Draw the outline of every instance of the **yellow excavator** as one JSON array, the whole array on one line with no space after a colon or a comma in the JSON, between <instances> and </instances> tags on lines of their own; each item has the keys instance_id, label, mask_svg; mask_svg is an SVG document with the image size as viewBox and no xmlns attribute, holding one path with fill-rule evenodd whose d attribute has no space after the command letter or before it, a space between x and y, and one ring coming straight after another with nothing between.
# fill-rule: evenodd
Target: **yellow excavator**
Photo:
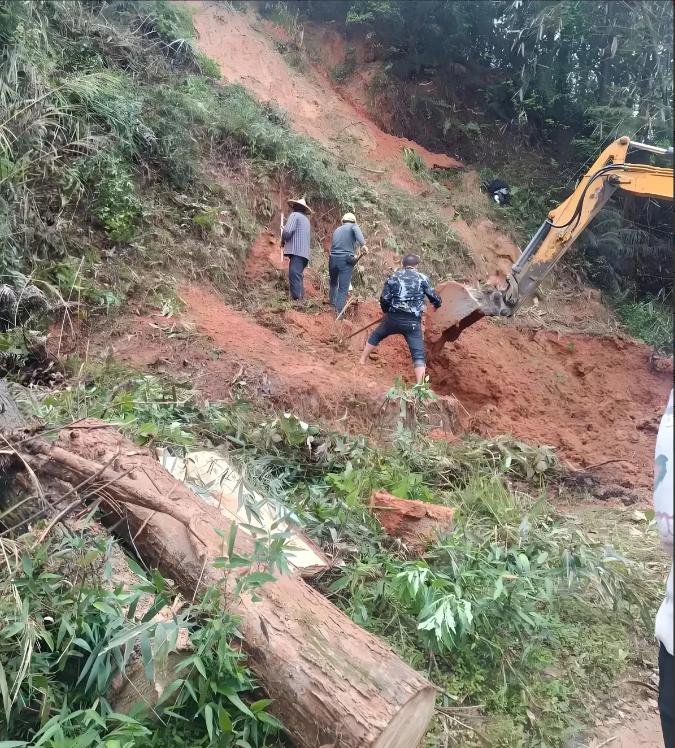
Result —
<instances>
[{"instance_id":1,"label":"yellow excavator","mask_svg":"<svg viewBox=\"0 0 675 748\"><path fill-rule=\"evenodd\" d=\"M500 289L494 287L472 288L452 281L440 284L435 288L444 302L438 310L430 310L427 316L426 333L430 354L438 354L445 343L455 341L465 329L485 316L511 317L530 299L543 280L572 245L617 189L639 196L673 200L673 168L628 162L629 155L637 150L673 160L673 147L667 149L632 141L627 137L621 137L606 148L581 180L572 194L559 206L550 212L546 220L532 238L513 266L504 287Z\"/></svg>"}]
</instances>

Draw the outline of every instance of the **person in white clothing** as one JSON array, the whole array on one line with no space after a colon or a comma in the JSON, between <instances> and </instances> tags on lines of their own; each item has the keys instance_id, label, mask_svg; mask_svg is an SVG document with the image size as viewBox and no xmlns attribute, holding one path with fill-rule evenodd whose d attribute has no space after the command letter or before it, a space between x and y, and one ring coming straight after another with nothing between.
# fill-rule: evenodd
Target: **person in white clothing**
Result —
<instances>
[{"instance_id":1,"label":"person in white clothing","mask_svg":"<svg viewBox=\"0 0 675 748\"><path fill-rule=\"evenodd\" d=\"M655 454L654 493L654 508L661 541L672 558L674 544L673 523L673 475L675 471L673 445L674 432L673 391L671 390L669 400L658 431ZM675 748L675 661L673 647L674 632L673 603L673 569L672 564L666 587L666 596L657 613L655 625L655 634L660 643L659 658L659 705L665 748Z\"/></svg>"}]
</instances>

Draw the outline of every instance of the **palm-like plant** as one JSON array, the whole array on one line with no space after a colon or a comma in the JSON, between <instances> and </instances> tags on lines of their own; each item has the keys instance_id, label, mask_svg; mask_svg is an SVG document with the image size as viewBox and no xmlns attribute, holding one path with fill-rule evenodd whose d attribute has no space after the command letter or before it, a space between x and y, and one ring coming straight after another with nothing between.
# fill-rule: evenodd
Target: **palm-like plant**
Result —
<instances>
[{"instance_id":1,"label":"palm-like plant","mask_svg":"<svg viewBox=\"0 0 675 748\"><path fill-rule=\"evenodd\" d=\"M668 286L669 262L669 245L660 238L658 227L653 227L648 224L638 224L626 218L623 211L613 204L603 209L582 235L578 247L580 252L604 265L612 277L609 282L614 293L620 291L622 286L629 286L639 289L645 284L645 288L664 287ZM644 283L643 275L656 281L656 283ZM618 283L617 276L623 278L623 283Z\"/></svg>"}]
</instances>

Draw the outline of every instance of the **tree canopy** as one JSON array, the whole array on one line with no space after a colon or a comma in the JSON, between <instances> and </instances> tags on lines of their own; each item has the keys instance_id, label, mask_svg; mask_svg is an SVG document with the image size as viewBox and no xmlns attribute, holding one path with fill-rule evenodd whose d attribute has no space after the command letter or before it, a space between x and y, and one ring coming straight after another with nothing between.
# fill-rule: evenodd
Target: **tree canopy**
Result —
<instances>
[{"instance_id":1,"label":"tree canopy","mask_svg":"<svg viewBox=\"0 0 675 748\"><path fill-rule=\"evenodd\" d=\"M361 0L312 1L289 4L307 19L339 22L347 32L359 32L385 49L390 58L406 61L391 65L388 72L401 77L421 69L434 69L437 77L449 79L457 76L458 65L483 77L485 98L499 118L535 127L545 139L565 129L569 139L590 152L619 132L660 144L670 144L672 126L673 6L667 0Z\"/></svg>"}]
</instances>

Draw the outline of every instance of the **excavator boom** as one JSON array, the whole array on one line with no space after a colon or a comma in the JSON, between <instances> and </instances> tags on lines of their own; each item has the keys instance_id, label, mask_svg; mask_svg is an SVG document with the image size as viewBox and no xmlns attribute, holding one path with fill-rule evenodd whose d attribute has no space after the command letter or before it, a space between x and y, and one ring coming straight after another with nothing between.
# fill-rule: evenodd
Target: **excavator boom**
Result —
<instances>
[{"instance_id":1,"label":"excavator boom","mask_svg":"<svg viewBox=\"0 0 675 748\"><path fill-rule=\"evenodd\" d=\"M456 340L463 330L484 316L512 316L534 293L544 279L595 217L617 189L639 196L673 200L673 169L627 162L628 150L642 150L661 156L672 156L673 150L630 141L629 137L622 137L606 148L581 180L572 194L560 205L550 212L546 220L532 238L513 267L504 288L469 288L453 282L438 285L437 291L444 301L440 310L430 312L426 321L432 354L439 352L445 342Z\"/></svg>"}]
</instances>

